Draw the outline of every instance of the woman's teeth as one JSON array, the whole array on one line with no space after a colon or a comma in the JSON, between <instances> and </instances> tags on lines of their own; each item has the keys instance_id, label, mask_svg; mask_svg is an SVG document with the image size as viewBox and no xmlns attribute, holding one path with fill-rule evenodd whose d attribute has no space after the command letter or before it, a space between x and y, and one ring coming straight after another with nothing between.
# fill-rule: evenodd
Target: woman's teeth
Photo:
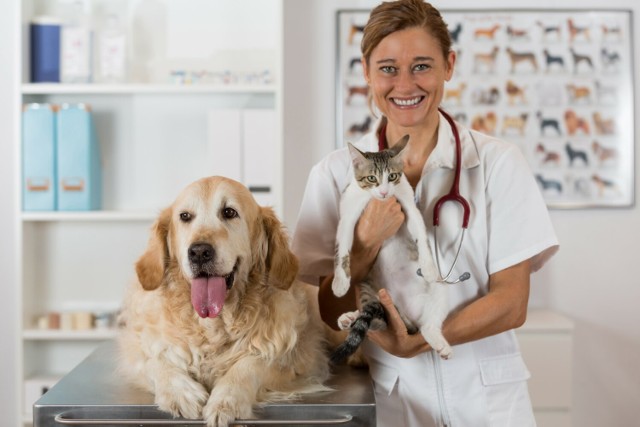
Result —
<instances>
[{"instance_id":1,"label":"woman's teeth","mask_svg":"<svg viewBox=\"0 0 640 427\"><path fill-rule=\"evenodd\" d=\"M401 99L393 98L393 102L397 105L402 106L410 106L415 105L420 102L420 101L422 97L419 97L421 96L409 99Z\"/></svg>"}]
</instances>

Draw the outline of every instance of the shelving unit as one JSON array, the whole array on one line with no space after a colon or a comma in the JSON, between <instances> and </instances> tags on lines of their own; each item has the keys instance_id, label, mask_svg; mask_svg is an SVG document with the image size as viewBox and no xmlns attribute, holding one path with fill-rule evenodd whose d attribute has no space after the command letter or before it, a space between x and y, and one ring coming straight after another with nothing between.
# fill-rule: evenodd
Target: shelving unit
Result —
<instances>
[{"instance_id":1,"label":"shelving unit","mask_svg":"<svg viewBox=\"0 0 640 427\"><path fill-rule=\"evenodd\" d=\"M176 84L57 84L38 83L34 84L23 84L21 89L23 94L27 95L76 94L128 95L141 94L175 94L179 95L190 94L258 94L262 93L267 94L275 94L278 89L275 84L251 85L230 84L226 85L193 84L189 85L185 84L180 85Z\"/></svg>"},{"instance_id":2,"label":"shelving unit","mask_svg":"<svg viewBox=\"0 0 640 427\"><path fill-rule=\"evenodd\" d=\"M18 86L22 103L85 103L90 104L101 150L103 173L103 210L84 212L23 212L18 205L19 231L16 244L20 316L18 323L21 328L17 345L19 362L16 391L19 396L20 425L28 425L30 420L24 395L25 380L35 377L62 376L77 364L102 341L112 339L117 335L117 329L69 330L41 330L36 327L38 317L52 311L60 312L85 311L94 312L117 311L126 285L133 279L135 262L145 248L150 227L160 210L171 203L185 185L204 176L217 174L211 165L217 154L216 129L211 128L208 118L218 110L273 110L276 122L273 148L273 178L269 201L278 214L282 214L282 55L282 0L269 0L270 16L261 16L262 23L277 33L269 57L275 62L272 84L176 84L161 82L130 82L119 84L85 84L29 83L28 44L28 22L35 15L49 12L50 2L43 0L28 0L21 3L21 33L16 38L22 57L22 79ZM233 8L246 7L216 0L199 0L207 10L219 5L219 13L234 13ZM21 135L15 139L17 172L16 183L21 183ZM130 10L139 0L124 0ZM266 0L249 0L264 8ZM104 0L89 0L94 5ZM195 1L188 6L193 13Z\"/></svg>"}]
</instances>

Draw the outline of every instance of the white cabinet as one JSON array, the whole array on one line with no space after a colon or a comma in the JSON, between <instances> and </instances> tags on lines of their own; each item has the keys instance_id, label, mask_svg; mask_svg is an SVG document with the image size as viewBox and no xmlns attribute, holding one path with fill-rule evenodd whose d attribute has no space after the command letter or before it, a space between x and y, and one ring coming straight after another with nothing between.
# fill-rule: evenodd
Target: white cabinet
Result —
<instances>
[{"instance_id":1,"label":"white cabinet","mask_svg":"<svg viewBox=\"0 0 640 427\"><path fill-rule=\"evenodd\" d=\"M17 342L19 366L16 386L23 423L30 422L28 395L74 367L101 341L114 338L115 329L67 330L49 330L38 328L38 319L50 313L105 313L117 311L124 288L134 275L133 264L146 245L149 228L157 213L171 202L185 185L200 177L218 174L215 165L224 154L217 147L226 143L211 125L211 117L230 110L251 115L261 111L269 112L268 135L263 135L270 147L260 147L260 156L269 155L267 185L251 182L261 192L255 196L282 214L282 163L281 0L243 0L239 2L192 0L185 2L119 0L124 16L130 27L140 18L138 6L144 3L165 6L167 10L163 18L166 28L161 41L167 57L160 59L134 53L130 81L114 84L29 84L29 21L36 15L56 13L54 4L70 1L28 0L22 2L20 34L15 38L21 57L20 103L83 103L90 104L102 155L103 185L102 210L90 212L24 212L18 203L19 233L14 245L17 258L20 335ZM230 69L210 71L208 80L186 82L184 78L190 71L201 76L221 63ZM21 134L15 139L17 186L21 183ZM262 33L257 46L241 35L248 25ZM241 143L246 147L257 144L243 139L257 136L238 128L239 139L228 144ZM91 0L87 3L96 11L109 2L104 0ZM247 151L242 149L243 165L257 168L255 160L246 161ZM229 37L216 37L210 31L228 31ZM153 65L153 73L144 75L140 69ZM240 19L248 9L255 11L249 19ZM216 47L205 57L207 45ZM143 57L147 63L134 62Z\"/></svg>"},{"instance_id":2,"label":"white cabinet","mask_svg":"<svg viewBox=\"0 0 640 427\"><path fill-rule=\"evenodd\" d=\"M573 322L560 314L545 310L530 310L525 324L516 331L522 354L526 364L532 375L529 381L529 390L538 426L543 427L571 427L572 387L573 333Z\"/></svg>"}]
</instances>

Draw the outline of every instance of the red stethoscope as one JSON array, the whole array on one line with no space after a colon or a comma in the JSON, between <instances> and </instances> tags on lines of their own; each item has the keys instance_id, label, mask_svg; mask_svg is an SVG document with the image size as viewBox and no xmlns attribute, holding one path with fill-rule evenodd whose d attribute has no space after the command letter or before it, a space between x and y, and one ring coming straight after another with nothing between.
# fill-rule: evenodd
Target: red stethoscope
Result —
<instances>
[{"instance_id":1,"label":"red stethoscope","mask_svg":"<svg viewBox=\"0 0 640 427\"><path fill-rule=\"evenodd\" d=\"M461 142L457 127L452 117L440 108L439 111L447 121L451 127L455 142L455 156L454 179L449 192L438 199L434 207L433 218L434 233L435 253L436 263L440 277L438 281L448 284L455 284L461 282L470 278L470 274L466 272L454 280L449 280L458 261L462 246L465 234L469 224L470 214L470 207L466 199L460 194L459 187L461 171ZM438 247L437 232L440 222L440 212L442 205L448 202L454 202L460 204L463 210L462 232L453 263L446 275L442 274ZM378 143L380 151L387 147L385 131L386 129L386 123L380 131L378 138Z\"/></svg>"}]
</instances>

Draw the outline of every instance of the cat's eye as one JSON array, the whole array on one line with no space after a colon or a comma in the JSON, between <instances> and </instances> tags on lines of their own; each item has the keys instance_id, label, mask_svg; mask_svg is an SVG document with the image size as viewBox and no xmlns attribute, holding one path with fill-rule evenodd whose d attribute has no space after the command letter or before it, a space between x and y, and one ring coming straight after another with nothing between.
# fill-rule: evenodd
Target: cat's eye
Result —
<instances>
[{"instance_id":1,"label":"cat's eye","mask_svg":"<svg viewBox=\"0 0 640 427\"><path fill-rule=\"evenodd\" d=\"M193 217L191 213L187 212L181 212L179 216L181 221L184 222L190 222Z\"/></svg>"},{"instance_id":2,"label":"cat's eye","mask_svg":"<svg viewBox=\"0 0 640 427\"><path fill-rule=\"evenodd\" d=\"M390 173L388 179L389 177L389 181L392 182L396 181L400 176L400 174L398 173Z\"/></svg>"},{"instance_id":3,"label":"cat's eye","mask_svg":"<svg viewBox=\"0 0 640 427\"><path fill-rule=\"evenodd\" d=\"M237 217L238 215L237 211L235 209L227 207L228 208L224 208L222 212L224 218L227 219L232 219Z\"/></svg>"},{"instance_id":4,"label":"cat's eye","mask_svg":"<svg viewBox=\"0 0 640 427\"><path fill-rule=\"evenodd\" d=\"M375 176L371 175L370 176L366 176L368 177L366 178L369 183L375 183L377 182L377 178Z\"/></svg>"}]
</instances>

